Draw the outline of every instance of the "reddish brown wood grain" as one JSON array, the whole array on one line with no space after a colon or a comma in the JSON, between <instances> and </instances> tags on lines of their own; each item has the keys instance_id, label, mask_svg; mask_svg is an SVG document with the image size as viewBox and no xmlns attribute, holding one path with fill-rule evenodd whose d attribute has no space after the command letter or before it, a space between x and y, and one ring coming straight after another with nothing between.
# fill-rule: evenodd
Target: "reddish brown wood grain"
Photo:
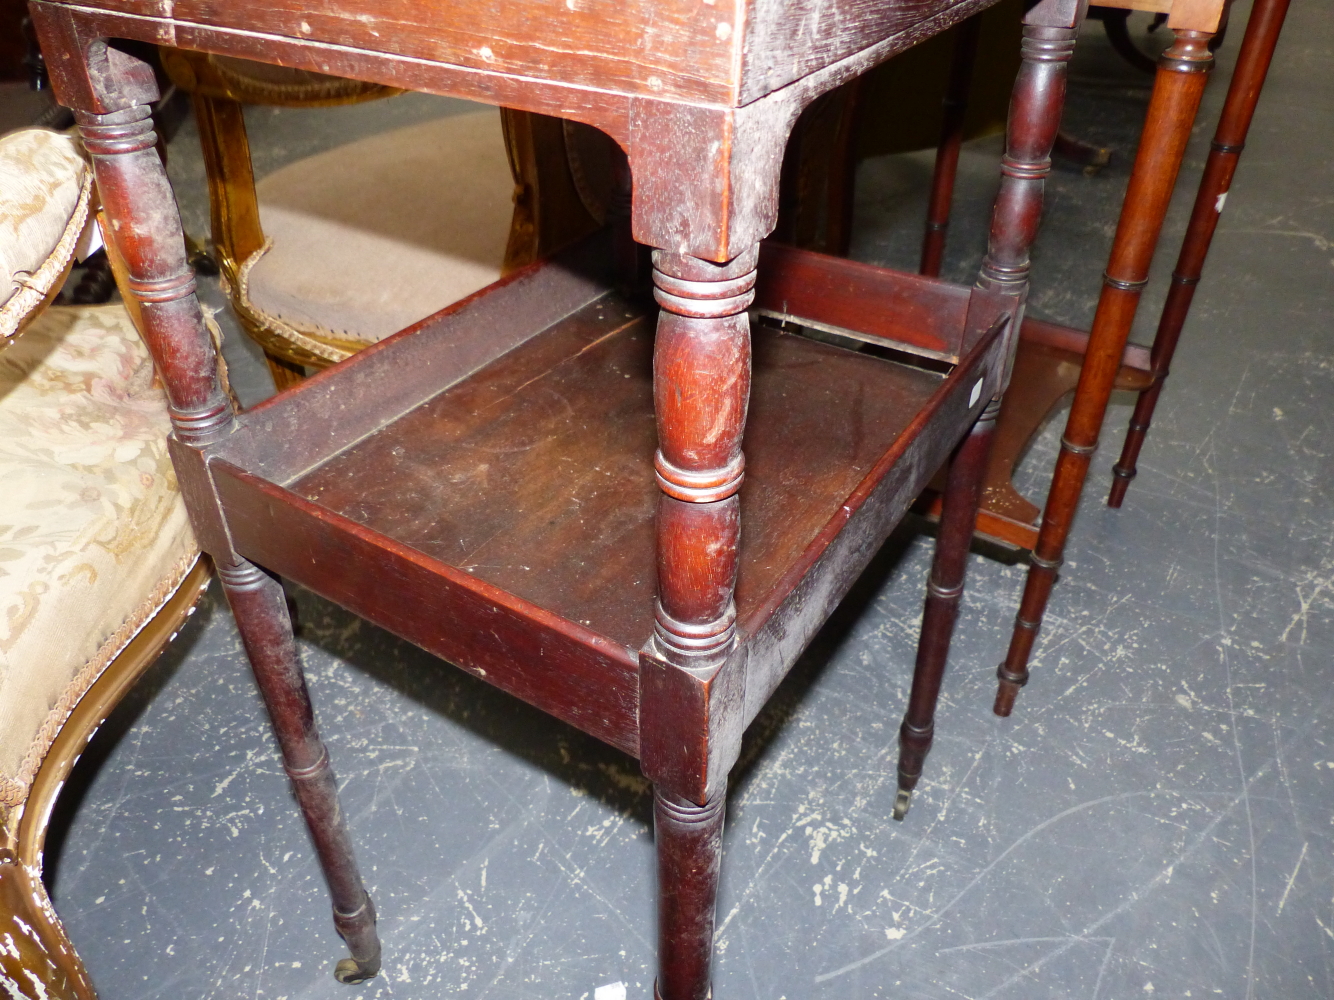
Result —
<instances>
[{"instance_id":1,"label":"reddish brown wood grain","mask_svg":"<svg viewBox=\"0 0 1334 1000\"><path fill-rule=\"evenodd\" d=\"M1011 713L1019 689L1028 681L1028 663L1052 589L1125 346L1187 142L1212 61L1206 32L1175 30L1175 41L1162 57L1088 345L1062 443L1009 648L999 669L995 713L1003 716Z\"/></svg>"},{"instance_id":2,"label":"reddish brown wood grain","mask_svg":"<svg viewBox=\"0 0 1334 1000\"><path fill-rule=\"evenodd\" d=\"M1151 365L1153 382L1138 398L1119 460L1113 467L1114 476L1108 500L1109 506L1120 507L1136 470L1137 459L1151 425L1151 421L1194 296L1220 215L1228 194L1288 8L1290 0L1258 0L1252 9L1224 104L1153 343Z\"/></svg>"},{"instance_id":3,"label":"reddish brown wood grain","mask_svg":"<svg viewBox=\"0 0 1334 1000\"><path fill-rule=\"evenodd\" d=\"M756 306L761 312L785 320L798 318L824 329L874 341L888 341L917 350L920 354L957 363L961 355L970 290L951 283L908 275L835 257L767 243L762 247Z\"/></svg>"},{"instance_id":4,"label":"reddish brown wood grain","mask_svg":"<svg viewBox=\"0 0 1334 1000\"><path fill-rule=\"evenodd\" d=\"M377 976L381 962L381 949L376 927L375 909L360 877L347 827L338 802L337 785L327 752L316 727L314 713L298 654L285 596L279 581L248 561L217 568L254 675L268 710L285 768L317 852L332 899L335 926L351 952L351 959L341 961L335 974L341 982L354 983Z\"/></svg>"}]
</instances>

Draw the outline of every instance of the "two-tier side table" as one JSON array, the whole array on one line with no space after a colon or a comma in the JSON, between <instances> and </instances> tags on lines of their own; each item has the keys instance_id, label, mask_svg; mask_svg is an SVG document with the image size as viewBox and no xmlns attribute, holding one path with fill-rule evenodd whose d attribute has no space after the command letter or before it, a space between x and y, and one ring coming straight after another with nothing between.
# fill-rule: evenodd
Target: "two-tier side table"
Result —
<instances>
[{"instance_id":1,"label":"two-tier side table","mask_svg":"<svg viewBox=\"0 0 1334 1000\"><path fill-rule=\"evenodd\" d=\"M36 0L30 5L58 98L75 111L119 252L173 410L172 455L200 544L215 560L332 894L335 924L352 953L335 971L347 983L373 976L381 964L373 907L358 872L308 698L278 575L287 577L636 757L654 786L659 882L659 997L701 1000L707 995L726 782L744 730L931 475L953 456L908 713L901 731L900 814L926 754L999 394L1005 386L1069 59L1084 6L1076 0L1042 0L1028 15L989 254L974 289L768 245L787 134L802 108L821 93L986 6L989 0L333 0L317 4L245 0ZM147 110L157 91L150 68L114 45L123 38L241 57L576 119L606 131L626 152L633 177L632 235L653 249L652 297L617 289L611 240L597 239L510 277L244 413L235 413L221 386ZM855 351L786 332L792 322L869 344Z\"/></svg>"}]
</instances>

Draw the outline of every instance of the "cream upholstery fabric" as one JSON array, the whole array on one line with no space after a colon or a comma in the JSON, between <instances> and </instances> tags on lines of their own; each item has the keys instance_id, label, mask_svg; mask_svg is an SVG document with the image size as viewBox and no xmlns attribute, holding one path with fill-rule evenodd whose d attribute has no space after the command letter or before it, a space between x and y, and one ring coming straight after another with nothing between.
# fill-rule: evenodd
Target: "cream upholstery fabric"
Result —
<instances>
[{"instance_id":1,"label":"cream upholstery fabric","mask_svg":"<svg viewBox=\"0 0 1334 1000\"><path fill-rule=\"evenodd\" d=\"M0 814L23 800L35 771L71 709L105 667L174 592L198 555L166 449L168 425L165 394L155 382L151 360L122 306L49 308L0 354L0 630Z\"/></svg>"},{"instance_id":2,"label":"cream upholstery fabric","mask_svg":"<svg viewBox=\"0 0 1334 1000\"><path fill-rule=\"evenodd\" d=\"M257 183L262 226L273 246L246 269L242 290L250 311L271 322L273 331L287 336L293 331L365 343L375 342L498 279L511 223L513 184L497 110L444 118L374 136L291 164Z\"/></svg>"},{"instance_id":3,"label":"cream upholstery fabric","mask_svg":"<svg viewBox=\"0 0 1334 1000\"><path fill-rule=\"evenodd\" d=\"M0 340L11 337L46 300L70 264L88 216L92 177L79 142L71 135L32 127L0 136Z\"/></svg>"}]
</instances>

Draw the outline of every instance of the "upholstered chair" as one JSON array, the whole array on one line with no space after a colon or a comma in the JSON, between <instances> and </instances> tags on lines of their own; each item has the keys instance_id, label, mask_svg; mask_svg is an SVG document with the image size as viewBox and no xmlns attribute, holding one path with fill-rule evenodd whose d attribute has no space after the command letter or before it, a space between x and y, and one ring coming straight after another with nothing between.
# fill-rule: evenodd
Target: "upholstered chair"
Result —
<instances>
[{"instance_id":1,"label":"upholstered chair","mask_svg":"<svg viewBox=\"0 0 1334 1000\"><path fill-rule=\"evenodd\" d=\"M162 48L161 62L175 84L192 95L208 179L213 249L244 331L261 344L279 389L302 377L306 368L325 367L493 282L503 273L513 214L515 185L498 110L478 105L478 112L439 118L349 143L289 164L255 182L242 108L243 104L306 108L362 102L398 94L391 88L235 59Z\"/></svg>"},{"instance_id":2,"label":"upholstered chair","mask_svg":"<svg viewBox=\"0 0 1334 1000\"><path fill-rule=\"evenodd\" d=\"M42 848L53 803L75 761L106 716L177 631L209 580L190 528L166 449L167 402L127 310L121 305L46 308L87 238L96 195L79 143L72 135L28 128L0 138L0 492L0 997L39 1000L89 1000L94 989L59 921L42 880Z\"/></svg>"}]
</instances>

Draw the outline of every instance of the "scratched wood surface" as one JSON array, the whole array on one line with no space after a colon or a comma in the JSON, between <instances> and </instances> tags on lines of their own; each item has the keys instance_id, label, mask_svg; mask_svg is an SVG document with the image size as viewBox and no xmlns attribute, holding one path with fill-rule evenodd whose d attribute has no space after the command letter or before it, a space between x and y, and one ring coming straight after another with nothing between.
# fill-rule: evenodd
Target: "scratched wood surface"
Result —
<instances>
[{"instance_id":1,"label":"scratched wood surface","mask_svg":"<svg viewBox=\"0 0 1334 1000\"><path fill-rule=\"evenodd\" d=\"M653 515L658 497L651 470L655 442L651 379L652 321L611 297L587 307L520 352L514 352L299 479L292 488L306 497L637 650L651 633L654 574ZM738 603L742 617L763 598L940 385L939 375L757 328L751 405Z\"/></svg>"},{"instance_id":2,"label":"scratched wood surface","mask_svg":"<svg viewBox=\"0 0 1334 1000\"><path fill-rule=\"evenodd\" d=\"M673 5L651 0L525 0L523 4L477 3L467 0L341 0L316 6L291 0L244 7L215 0L92 0L84 6L176 22L389 53L488 72L518 74L604 90L733 105L746 103L909 28L943 7L937 0L807 0L797 5L769 0L697 0Z\"/></svg>"}]
</instances>

